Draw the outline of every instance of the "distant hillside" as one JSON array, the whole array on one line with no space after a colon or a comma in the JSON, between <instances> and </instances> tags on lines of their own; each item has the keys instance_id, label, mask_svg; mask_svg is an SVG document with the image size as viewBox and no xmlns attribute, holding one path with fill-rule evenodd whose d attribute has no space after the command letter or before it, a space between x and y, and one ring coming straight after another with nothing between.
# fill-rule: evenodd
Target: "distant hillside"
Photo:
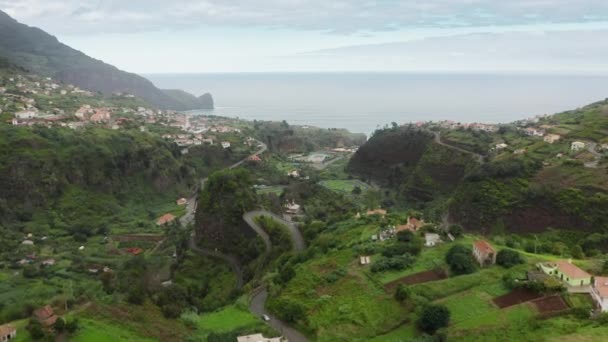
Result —
<instances>
[{"instance_id":1,"label":"distant hillside","mask_svg":"<svg viewBox=\"0 0 608 342\"><path fill-rule=\"evenodd\" d=\"M376 131L367 143L360 147L349 163L347 168L349 172L362 178L385 186L396 191L398 199L409 199L423 202L432 200L437 196L447 194L454 190L470 170L476 166L474 160L468 155L447 148L434 142L432 133L412 127L389 128Z\"/></svg>"},{"instance_id":2,"label":"distant hillside","mask_svg":"<svg viewBox=\"0 0 608 342\"><path fill-rule=\"evenodd\" d=\"M170 97L176 101L183 104L185 106L190 109L214 109L214 101L211 94L207 93L204 94L199 97L193 95L182 90L176 89L164 89L163 92Z\"/></svg>"},{"instance_id":3,"label":"distant hillside","mask_svg":"<svg viewBox=\"0 0 608 342\"><path fill-rule=\"evenodd\" d=\"M184 110L204 108L209 108L211 96L206 94L199 98L182 95L178 96L171 95L174 91L167 93L157 88L149 81L141 76L123 71L113 66L92 58L60 42L53 36L37 28L27 26L16 21L5 13L0 10L0 56L4 57L16 64L38 74L52 77L88 90L97 91L107 95L117 92L133 94L158 107L165 109Z\"/></svg>"},{"instance_id":4,"label":"distant hillside","mask_svg":"<svg viewBox=\"0 0 608 342\"><path fill-rule=\"evenodd\" d=\"M314 127L296 126L291 126L286 122L254 121L255 135L262 141L267 144L270 151L284 153L303 153L316 151L327 148L335 148L355 146L359 146L366 142L366 135L359 133L352 133L343 129L327 129Z\"/></svg>"},{"instance_id":5,"label":"distant hillside","mask_svg":"<svg viewBox=\"0 0 608 342\"><path fill-rule=\"evenodd\" d=\"M494 132L483 132L473 129L444 129L431 125L424 130L413 127L394 127L377 131L359 150L350 161L347 170L351 174L383 186L400 203L416 206L428 213L449 213L450 221L462 224L466 229L488 233L537 233L552 228L569 230L601 232L608 228L608 164L608 101L601 101L582 108L554 115L502 126ZM541 137L525 133L533 127L560 138L550 143ZM481 165L471 155L463 153L458 150L468 150L486 155ZM430 128L441 134L443 145L436 144ZM574 151L570 145L575 141L584 142L586 148ZM507 146L496 150L498 144Z\"/></svg>"}]
</instances>

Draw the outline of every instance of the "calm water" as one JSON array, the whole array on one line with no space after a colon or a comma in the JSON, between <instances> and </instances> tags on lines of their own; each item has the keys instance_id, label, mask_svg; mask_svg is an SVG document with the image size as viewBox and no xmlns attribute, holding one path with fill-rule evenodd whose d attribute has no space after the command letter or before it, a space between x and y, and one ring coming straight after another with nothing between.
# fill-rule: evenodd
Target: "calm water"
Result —
<instances>
[{"instance_id":1,"label":"calm water","mask_svg":"<svg viewBox=\"0 0 608 342\"><path fill-rule=\"evenodd\" d=\"M198 95L210 91L213 95L217 108L210 113L224 116L263 120L285 120L293 124L306 124L329 128L334 127L346 128L354 132L370 133L377 127L393 122L402 123L423 120L437 120L446 119L465 122L479 121L492 123L507 122L540 114L552 113L575 108L608 97L608 76L504 75L459 75L388 73L239 73L217 74L158 74L146 76L161 88L179 88Z\"/></svg>"}]
</instances>

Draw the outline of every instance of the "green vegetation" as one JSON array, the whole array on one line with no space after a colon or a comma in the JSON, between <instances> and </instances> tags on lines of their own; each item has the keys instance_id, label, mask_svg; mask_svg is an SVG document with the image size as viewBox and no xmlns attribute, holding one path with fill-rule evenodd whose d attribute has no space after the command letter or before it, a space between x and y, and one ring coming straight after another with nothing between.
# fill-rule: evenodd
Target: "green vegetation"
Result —
<instances>
[{"instance_id":1,"label":"green vegetation","mask_svg":"<svg viewBox=\"0 0 608 342\"><path fill-rule=\"evenodd\" d=\"M357 195L370 189L371 187L367 184L358 180L323 180L319 184L333 191L348 195L352 194Z\"/></svg>"}]
</instances>

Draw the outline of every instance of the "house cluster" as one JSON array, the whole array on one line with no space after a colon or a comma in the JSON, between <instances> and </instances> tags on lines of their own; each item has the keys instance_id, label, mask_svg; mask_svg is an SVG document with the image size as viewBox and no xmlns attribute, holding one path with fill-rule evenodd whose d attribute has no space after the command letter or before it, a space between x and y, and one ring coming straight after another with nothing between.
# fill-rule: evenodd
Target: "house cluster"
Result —
<instances>
[{"instance_id":1,"label":"house cluster","mask_svg":"<svg viewBox=\"0 0 608 342\"><path fill-rule=\"evenodd\" d=\"M587 272L574 265L571 260L559 260L550 262L538 263L537 265L538 269L545 274L560 280L563 284L569 288L587 289L598 309L603 312L608 312L608 277L595 277Z\"/></svg>"},{"instance_id":2,"label":"house cluster","mask_svg":"<svg viewBox=\"0 0 608 342\"><path fill-rule=\"evenodd\" d=\"M489 132L489 133L498 132L499 126L495 124L479 123L476 122L472 123L465 123L457 122L450 120L445 120L437 122L437 126L441 128L450 130L467 129L472 129L470 130Z\"/></svg>"},{"instance_id":3,"label":"house cluster","mask_svg":"<svg viewBox=\"0 0 608 342\"><path fill-rule=\"evenodd\" d=\"M166 134L162 136L163 138L174 141L177 145L181 147L194 146L198 146L206 144L209 145L213 145L215 137L213 136L207 136L200 133L184 133L180 134Z\"/></svg>"}]
</instances>

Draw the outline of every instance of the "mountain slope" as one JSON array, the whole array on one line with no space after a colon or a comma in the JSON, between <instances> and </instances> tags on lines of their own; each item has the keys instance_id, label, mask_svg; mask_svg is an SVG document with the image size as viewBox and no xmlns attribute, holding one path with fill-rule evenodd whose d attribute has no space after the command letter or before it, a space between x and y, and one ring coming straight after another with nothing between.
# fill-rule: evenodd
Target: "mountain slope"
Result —
<instances>
[{"instance_id":1,"label":"mountain slope","mask_svg":"<svg viewBox=\"0 0 608 342\"><path fill-rule=\"evenodd\" d=\"M199 109L197 101L187 101L183 102L178 98L169 95L157 88L148 80L138 75L123 71L113 66L92 58L60 42L53 36L40 29L19 23L4 12L0 11L0 55L20 66L28 69L38 74L53 77L64 82L71 83L82 88L100 92L107 96L116 92L131 93L160 108L180 110Z\"/></svg>"},{"instance_id":2,"label":"mountain slope","mask_svg":"<svg viewBox=\"0 0 608 342\"><path fill-rule=\"evenodd\" d=\"M163 89L162 91L167 95L176 101L182 104L188 108L203 109L214 109L214 101L210 93L206 93L198 97L182 90L176 89Z\"/></svg>"}]
</instances>

